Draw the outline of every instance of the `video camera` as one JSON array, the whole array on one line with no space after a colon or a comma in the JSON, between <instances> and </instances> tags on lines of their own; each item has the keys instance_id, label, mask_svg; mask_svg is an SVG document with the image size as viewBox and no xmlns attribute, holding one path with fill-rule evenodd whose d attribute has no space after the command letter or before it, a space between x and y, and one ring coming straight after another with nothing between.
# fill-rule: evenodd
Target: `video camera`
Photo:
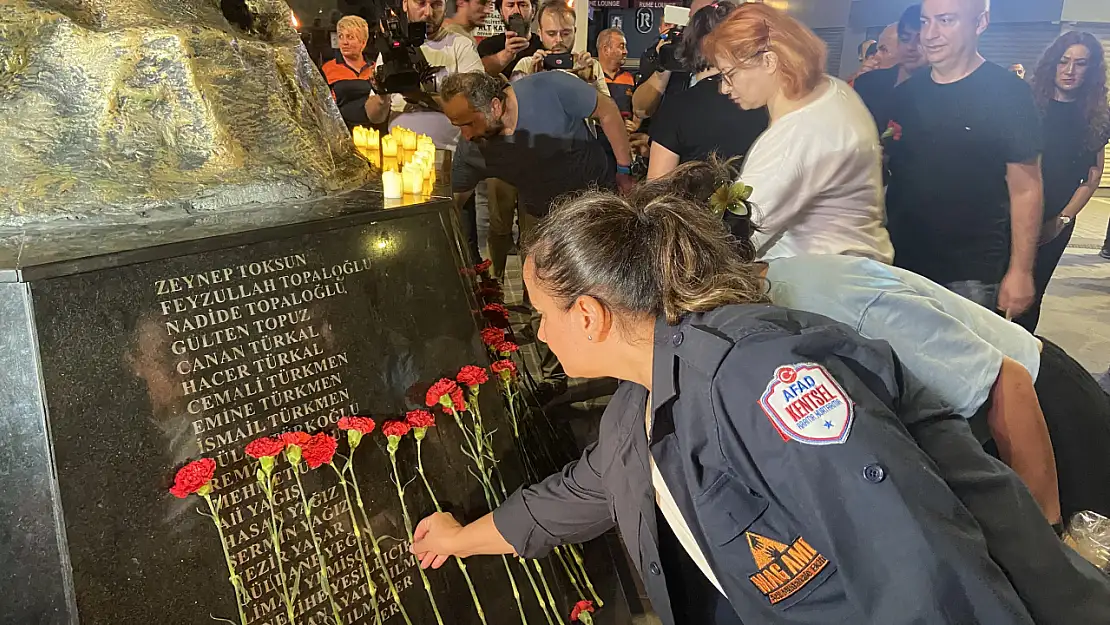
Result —
<instances>
[{"instance_id":1,"label":"video camera","mask_svg":"<svg viewBox=\"0 0 1110 625\"><path fill-rule=\"evenodd\" d=\"M437 68L431 67L420 48L426 38L428 26L424 23L409 23L406 13L398 6L392 6L387 2L382 2L379 20L380 31L373 34L375 48L383 61L374 69L374 82L379 93L388 94L396 93L409 94L435 90L434 77Z\"/></svg>"},{"instance_id":2,"label":"video camera","mask_svg":"<svg viewBox=\"0 0 1110 625\"><path fill-rule=\"evenodd\" d=\"M689 21L690 9L684 7L668 5L664 9L663 21L674 25L660 37L664 43L658 50L656 61L656 71L682 71L686 69L678 55L679 48L684 30Z\"/></svg>"}]
</instances>

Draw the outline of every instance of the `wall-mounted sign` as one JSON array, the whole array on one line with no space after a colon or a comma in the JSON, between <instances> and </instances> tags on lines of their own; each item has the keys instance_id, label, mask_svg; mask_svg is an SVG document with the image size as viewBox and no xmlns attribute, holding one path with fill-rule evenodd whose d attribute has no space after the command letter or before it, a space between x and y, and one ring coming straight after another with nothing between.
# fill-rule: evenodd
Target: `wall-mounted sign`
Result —
<instances>
[{"instance_id":1,"label":"wall-mounted sign","mask_svg":"<svg viewBox=\"0 0 1110 625\"><path fill-rule=\"evenodd\" d=\"M635 19L636 31L642 34L646 34L652 31L654 24L654 16L652 11L648 8L640 8L636 10Z\"/></svg>"},{"instance_id":2,"label":"wall-mounted sign","mask_svg":"<svg viewBox=\"0 0 1110 625\"><path fill-rule=\"evenodd\" d=\"M590 8L629 8L629 0L590 0Z\"/></svg>"},{"instance_id":3,"label":"wall-mounted sign","mask_svg":"<svg viewBox=\"0 0 1110 625\"><path fill-rule=\"evenodd\" d=\"M662 8L671 5L679 5L683 4L682 0L637 0L636 5L637 7L648 8Z\"/></svg>"}]
</instances>

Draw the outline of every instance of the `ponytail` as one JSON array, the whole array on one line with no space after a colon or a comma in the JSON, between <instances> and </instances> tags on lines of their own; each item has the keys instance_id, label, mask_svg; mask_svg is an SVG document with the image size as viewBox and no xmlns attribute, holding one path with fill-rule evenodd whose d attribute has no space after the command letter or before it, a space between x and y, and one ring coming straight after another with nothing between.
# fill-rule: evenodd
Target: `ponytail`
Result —
<instances>
[{"instance_id":1,"label":"ponytail","mask_svg":"<svg viewBox=\"0 0 1110 625\"><path fill-rule=\"evenodd\" d=\"M675 187L661 193L650 193L651 183L640 187L625 199L610 193L592 192L570 199L555 207L525 240L521 251L533 261L537 278L556 301L568 309L579 296L590 295L610 309L626 315L664 317L672 326L691 313L706 312L725 305L768 301L764 282L755 267L744 260L720 217L707 210L704 200L699 202L685 193L694 192L699 195L719 173L720 162L700 168L687 167L690 178L675 178Z\"/></svg>"}]
</instances>

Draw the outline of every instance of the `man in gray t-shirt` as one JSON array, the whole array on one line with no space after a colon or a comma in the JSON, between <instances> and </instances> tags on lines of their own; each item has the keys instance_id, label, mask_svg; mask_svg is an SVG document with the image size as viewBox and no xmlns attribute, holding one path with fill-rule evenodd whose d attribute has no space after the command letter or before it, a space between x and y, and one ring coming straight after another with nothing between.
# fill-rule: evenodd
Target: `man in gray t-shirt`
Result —
<instances>
[{"instance_id":1,"label":"man in gray t-shirt","mask_svg":"<svg viewBox=\"0 0 1110 625\"><path fill-rule=\"evenodd\" d=\"M462 206L480 180L494 177L518 188L520 232L526 234L559 196L592 188L629 190L635 183L630 171L631 151L623 118L615 103L576 76L556 71L546 71L519 79L510 85L500 77L477 72L452 75L445 80L440 92L444 112L462 134L452 165L452 188L457 206ZM538 393L541 403L556 398L566 389L566 377L553 353L541 342L537 342L544 381ZM597 119L617 157L615 166L587 125L586 118ZM538 335L540 317L533 313L530 325Z\"/></svg>"},{"instance_id":2,"label":"man in gray t-shirt","mask_svg":"<svg viewBox=\"0 0 1110 625\"><path fill-rule=\"evenodd\" d=\"M452 191L457 194L469 194L480 180L495 177L517 187L522 206L531 215L540 217L546 214L552 201L561 195L594 187L627 189L635 183L630 174L631 152L623 119L615 103L578 78L562 72L542 72L519 79L508 86L497 77L479 73L457 74L446 80L441 90L445 113L464 135L456 152L452 172ZM592 117L598 120L617 157L616 166L609 160L599 139L593 136L585 121Z\"/></svg>"}]
</instances>

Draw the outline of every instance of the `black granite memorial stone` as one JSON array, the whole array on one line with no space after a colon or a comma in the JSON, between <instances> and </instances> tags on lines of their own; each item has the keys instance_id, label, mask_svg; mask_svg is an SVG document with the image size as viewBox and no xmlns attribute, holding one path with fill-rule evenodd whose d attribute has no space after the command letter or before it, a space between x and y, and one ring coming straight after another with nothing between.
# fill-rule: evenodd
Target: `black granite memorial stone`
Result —
<instances>
[{"instance_id":1,"label":"black granite memorial stone","mask_svg":"<svg viewBox=\"0 0 1110 625\"><path fill-rule=\"evenodd\" d=\"M380 425L424 404L425 390L440 377L453 377L464 364L489 364L479 337L478 303L464 265L447 200L383 209L378 194L362 191L318 201L248 209L165 221L0 232L0 556L0 621L15 624L171 625L214 622L282 625L290 622L282 590L283 576L297 624L353 623L482 624L467 583L454 562L428 574L429 594L408 548L406 524ZM584 582L570 555L533 565L489 556L466 562L487 624L523 623L516 595L530 625L565 622ZM380 428L363 439L352 459L369 525L359 522L363 544L353 530L359 507L331 466L294 468L284 459L277 460L273 516L255 474L259 463L243 453L251 440L292 430L333 433L341 415L372 415ZM489 510L465 453L466 438L451 418L441 413L422 445L422 465L438 502L468 520ZM481 392L481 408L508 490L524 482L523 467L494 381ZM627 623L630 619L610 553L602 542L584 550L585 568L606 603L595 622ZM219 504L220 533L200 496L178 499L167 491L179 466L203 456L217 462L211 499ZM412 524L435 509L417 470L416 446L409 434L397 449L398 470ZM324 555L334 609L319 574L316 540ZM543 456L562 459L568 454L553 438ZM345 436L340 433L336 467L351 454ZM242 591L232 588L220 534ZM377 610L362 571L368 568L375 583ZM271 527L278 528L282 565L273 549ZM386 577L393 581L405 613L391 598ZM379 539L380 557L372 553L367 530Z\"/></svg>"}]
</instances>

